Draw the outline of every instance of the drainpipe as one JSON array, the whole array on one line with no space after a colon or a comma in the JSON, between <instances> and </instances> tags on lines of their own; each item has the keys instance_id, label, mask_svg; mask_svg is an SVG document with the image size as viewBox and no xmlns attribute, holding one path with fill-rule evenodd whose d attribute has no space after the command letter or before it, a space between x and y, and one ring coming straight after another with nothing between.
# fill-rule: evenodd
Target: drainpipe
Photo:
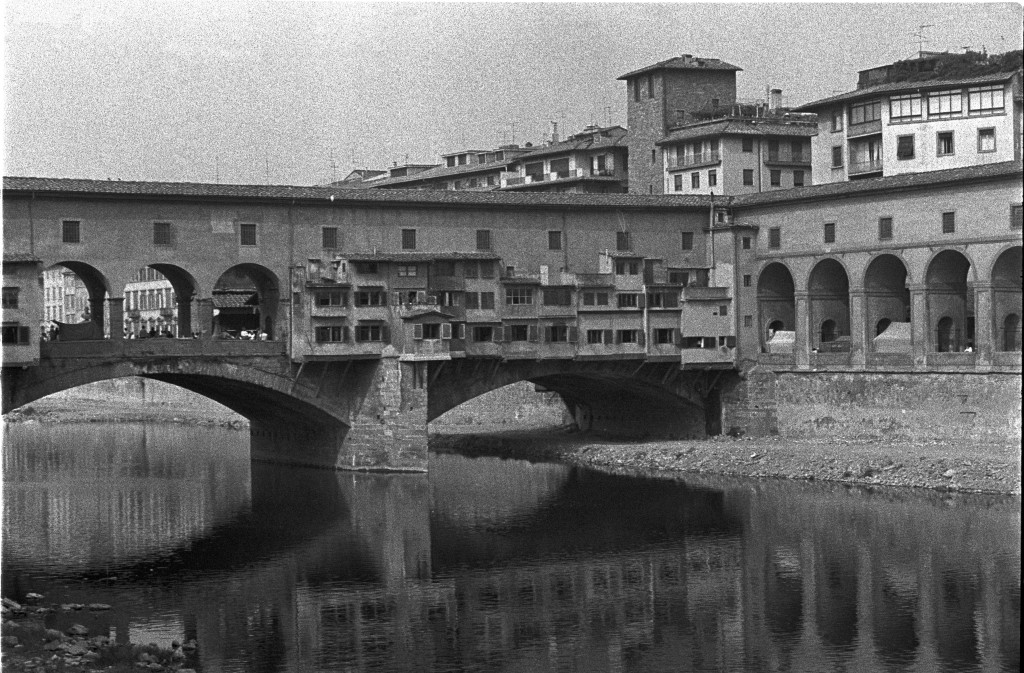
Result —
<instances>
[{"instance_id":1,"label":"drainpipe","mask_svg":"<svg viewBox=\"0 0 1024 673\"><path fill-rule=\"evenodd\" d=\"M29 213L30 235L30 254L34 257L34 218L33 205L36 198L36 192L32 190L29 203Z\"/></svg>"},{"instance_id":2,"label":"drainpipe","mask_svg":"<svg viewBox=\"0 0 1024 673\"><path fill-rule=\"evenodd\" d=\"M709 216L709 232L711 247L711 258L709 283L709 287L713 287L717 286L715 275L716 266L714 220L714 193L712 189L710 192L711 202Z\"/></svg>"}]
</instances>

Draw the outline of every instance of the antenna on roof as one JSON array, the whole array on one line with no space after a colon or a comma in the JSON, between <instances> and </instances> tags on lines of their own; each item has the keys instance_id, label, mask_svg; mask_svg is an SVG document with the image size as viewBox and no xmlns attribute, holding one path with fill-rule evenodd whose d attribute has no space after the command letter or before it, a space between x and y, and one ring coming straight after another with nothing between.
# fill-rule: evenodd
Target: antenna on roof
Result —
<instances>
[{"instance_id":1,"label":"antenna on roof","mask_svg":"<svg viewBox=\"0 0 1024 673\"><path fill-rule=\"evenodd\" d=\"M925 28L934 27L934 24L920 24L917 32L912 33L913 37L917 38L919 58L923 58L923 44L930 41L925 36Z\"/></svg>"},{"instance_id":2,"label":"antenna on roof","mask_svg":"<svg viewBox=\"0 0 1024 673\"><path fill-rule=\"evenodd\" d=\"M219 155L215 155L215 183L219 185Z\"/></svg>"},{"instance_id":3,"label":"antenna on roof","mask_svg":"<svg viewBox=\"0 0 1024 673\"><path fill-rule=\"evenodd\" d=\"M330 166L332 173L331 172L332 177L331 182L333 183L337 181L337 164L334 158L333 153L333 148L331 148L330 153Z\"/></svg>"},{"instance_id":4,"label":"antenna on roof","mask_svg":"<svg viewBox=\"0 0 1024 673\"><path fill-rule=\"evenodd\" d=\"M269 156L267 152L265 152L265 158L266 180L266 184L269 186L271 182L270 177L270 173Z\"/></svg>"}]
</instances>

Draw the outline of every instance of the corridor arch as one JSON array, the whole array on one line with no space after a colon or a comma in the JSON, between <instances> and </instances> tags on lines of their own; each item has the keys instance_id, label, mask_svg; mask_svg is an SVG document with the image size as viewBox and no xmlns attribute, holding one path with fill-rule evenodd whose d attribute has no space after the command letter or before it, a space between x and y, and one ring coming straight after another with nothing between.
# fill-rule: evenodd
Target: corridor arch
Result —
<instances>
[{"instance_id":1,"label":"corridor arch","mask_svg":"<svg viewBox=\"0 0 1024 673\"><path fill-rule=\"evenodd\" d=\"M1003 251L995 261L991 274L992 292L992 303L994 350L1020 352L1022 348L1021 330L1022 283L1021 279L1022 259L1022 246L1014 246Z\"/></svg>"},{"instance_id":2,"label":"corridor arch","mask_svg":"<svg viewBox=\"0 0 1024 673\"><path fill-rule=\"evenodd\" d=\"M758 277L757 292L761 348L764 352L770 333L782 331L796 331L795 304L795 287L791 271L781 262L772 262L763 269Z\"/></svg>"},{"instance_id":3,"label":"corridor arch","mask_svg":"<svg viewBox=\"0 0 1024 673\"><path fill-rule=\"evenodd\" d=\"M925 279L927 302L929 341L929 350L936 352L959 352L974 343L974 300L967 290L971 263L962 253L954 250L943 250L933 257L928 266Z\"/></svg>"},{"instance_id":4,"label":"corridor arch","mask_svg":"<svg viewBox=\"0 0 1024 673\"><path fill-rule=\"evenodd\" d=\"M72 260L58 262L43 270L41 279L44 289L44 319L49 325L55 322L70 324L93 323L96 327L95 334L87 338L102 338L112 332L107 325L105 305L110 289L108 280L103 273L90 264ZM64 339L75 338L69 333L65 333ZM79 330L84 337L86 332ZM120 330L120 324L115 327Z\"/></svg>"},{"instance_id":5,"label":"corridor arch","mask_svg":"<svg viewBox=\"0 0 1024 673\"><path fill-rule=\"evenodd\" d=\"M283 324L278 317L281 300L280 282L275 273L262 265L251 263L242 263L229 268L220 275L213 288L213 317L212 332L215 336L228 335L237 338L242 331L264 332L270 340L284 339Z\"/></svg>"},{"instance_id":6,"label":"corridor arch","mask_svg":"<svg viewBox=\"0 0 1024 673\"><path fill-rule=\"evenodd\" d=\"M850 322L849 281L847 273L842 264L835 259L827 258L817 263L812 270L808 282L808 307L811 325L815 327L812 338L817 339L817 343L811 342L812 347L840 350L849 350Z\"/></svg>"},{"instance_id":7,"label":"corridor arch","mask_svg":"<svg viewBox=\"0 0 1024 673\"><path fill-rule=\"evenodd\" d=\"M125 286L123 310L125 335L130 338L140 338L152 333L163 335L169 332L172 337L187 338L193 335L193 302L198 293L197 282L189 272L175 265L159 263L140 268Z\"/></svg>"}]
</instances>

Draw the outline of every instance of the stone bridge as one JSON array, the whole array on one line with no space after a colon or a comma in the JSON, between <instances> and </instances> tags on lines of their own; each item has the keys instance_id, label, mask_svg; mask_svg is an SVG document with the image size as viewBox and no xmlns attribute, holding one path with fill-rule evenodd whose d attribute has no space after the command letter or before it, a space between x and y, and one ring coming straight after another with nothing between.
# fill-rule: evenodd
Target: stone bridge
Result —
<instances>
[{"instance_id":1,"label":"stone bridge","mask_svg":"<svg viewBox=\"0 0 1024 673\"><path fill-rule=\"evenodd\" d=\"M427 423L478 395L523 380L561 395L580 429L641 438L676 438L699 437L720 432L721 404L719 390L737 375L727 370L681 370L678 362L641 359L616 360L465 358L446 360L416 360L388 348L378 357L293 361L282 342L191 339L105 340L41 343L39 365L3 368L3 407L4 413L53 393L97 381L134 375L170 383L203 395L246 417L250 421L252 458L339 469L422 471L427 467Z\"/></svg>"}]
</instances>

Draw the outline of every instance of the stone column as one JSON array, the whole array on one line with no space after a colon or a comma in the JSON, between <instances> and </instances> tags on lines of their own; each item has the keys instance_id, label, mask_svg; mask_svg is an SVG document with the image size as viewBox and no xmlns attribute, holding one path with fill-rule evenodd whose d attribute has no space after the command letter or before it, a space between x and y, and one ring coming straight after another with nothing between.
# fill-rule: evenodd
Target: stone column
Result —
<instances>
[{"instance_id":1,"label":"stone column","mask_svg":"<svg viewBox=\"0 0 1024 673\"><path fill-rule=\"evenodd\" d=\"M866 293L862 290L851 290L849 294L850 304L850 330L851 346L850 367L860 370L866 368L866 353L870 351L868 342L869 336L866 312Z\"/></svg>"},{"instance_id":2,"label":"stone column","mask_svg":"<svg viewBox=\"0 0 1024 673\"><path fill-rule=\"evenodd\" d=\"M922 284L914 284L907 286L910 292L911 310L912 346L913 364L915 369L925 369L927 362L927 353L930 349L930 337L928 324L928 308L926 287Z\"/></svg>"},{"instance_id":3,"label":"stone column","mask_svg":"<svg viewBox=\"0 0 1024 673\"><path fill-rule=\"evenodd\" d=\"M206 339L213 339L215 335L213 333L213 302L212 298L196 300L197 307L196 326L196 330L200 332L201 338Z\"/></svg>"},{"instance_id":4,"label":"stone column","mask_svg":"<svg viewBox=\"0 0 1024 673\"><path fill-rule=\"evenodd\" d=\"M177 320L178 328L178 332L177 336L180 338L187 338L191 337L193 329L192 322L192 307L193 295L176 295Z\"/></svg>"},{"instance_id":5,"label":"stone column","mask_svg":"<svg viewBox=\"0 0 1024 673\"><path fill-rule=\"evenodd\" d=\"M123 308L124 302L124 298L112 298L107 300L109 313L110 337L111 341L122 341L124 337L124 313Z\"/></svg>"},{"instance_id":6,"label":"stone column","mask_svg":"<svg viewBox=\"0 0 1024 673\"><path fill-rule=\"evenodd\" d=\"M795 362L798 369L810 369L810 309L808 292L794 292L795 306L795 339L794 350Z\"/></svg>"},{"instance_id":7,"label":"stone column","mask_svg":"<svg viewBox=\"0 0 1024 673\"><path fill-rule=\"evenodd\" d=\"M97 298L90 295L88 302L89 306L90 320L99 326L100 330L104 332L106 323L105 318L105 300L102 294Z\"/></svg>"},{"instance_id":8,"label":"stone column","mask_svg":"<svg viewBox=\"0 0 1024 673\"><path fill-rule=\"evenodd\" d=\"M979 283L974 283L974 306L975 328L974 341L975 363L977 368L987 370L992 366L993 352L996 348L995 341L997 337L993 329L994 324L993 307L994 292L991 283Z\"/></svg>"}]
</instances>

